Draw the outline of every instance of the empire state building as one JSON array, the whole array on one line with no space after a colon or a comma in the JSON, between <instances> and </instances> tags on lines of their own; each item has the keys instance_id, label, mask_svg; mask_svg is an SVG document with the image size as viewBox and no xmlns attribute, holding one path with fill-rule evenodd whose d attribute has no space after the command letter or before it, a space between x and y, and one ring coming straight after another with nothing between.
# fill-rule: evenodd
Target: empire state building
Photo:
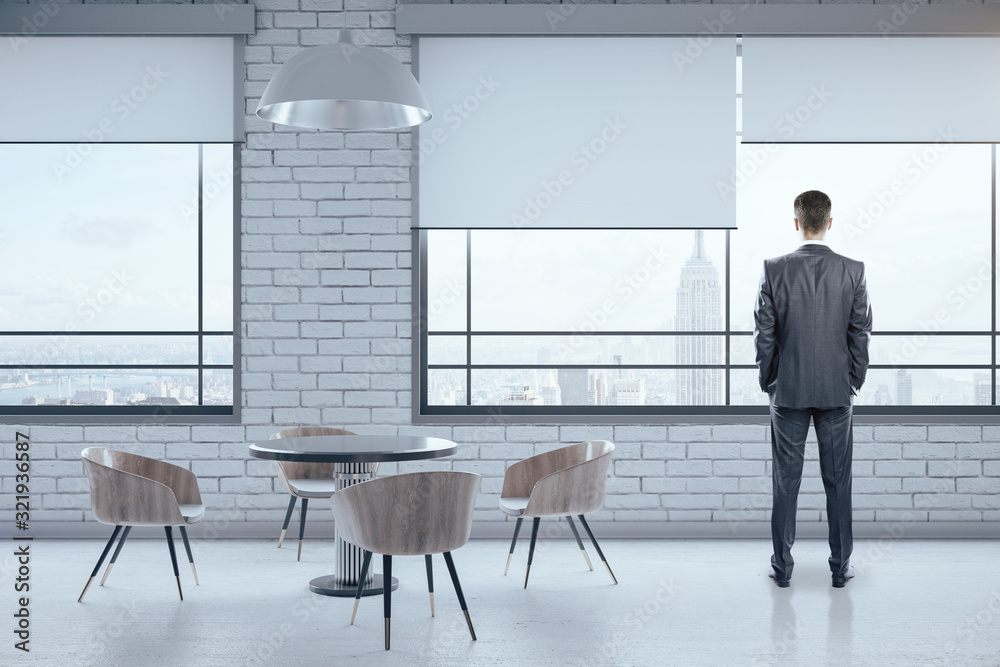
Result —
<instances>
[{"instance_id":1,"label":"empire state building","mask_svg":"<svg viewBox=\"0 0 1000 667\"><path fill-rule=\"evenodd\" d=\"M721 299L722 290L718 270L706 257L704 247L704 232L696 229L693 253L681 270L676 303L676 331L718 331L719 336L678 336L676 340L676 361L677 365L690 364L723 364L723 323ZM676 380L676 405L718 405L724 403L724 388L723 369L678 369Z\"/></svg>"}]
</instances>

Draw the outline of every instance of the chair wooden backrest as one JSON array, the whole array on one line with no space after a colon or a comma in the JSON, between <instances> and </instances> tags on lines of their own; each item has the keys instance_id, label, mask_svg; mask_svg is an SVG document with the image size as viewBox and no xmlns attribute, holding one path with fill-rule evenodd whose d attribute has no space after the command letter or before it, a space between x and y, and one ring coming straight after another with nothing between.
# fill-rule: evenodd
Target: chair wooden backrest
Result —
<instances>
[{"instance_id":1,"label":"chair wooden backrest","mask_svg":"<svg viewBox=\"0 0 1000 667\"><path fill-rule=\"evenodd\" d=\"M464 545L470 537L475 502L482 476L472 473L449 471L429 471L391 476L353 485L336 492L330 499L338 530L343 539L363 549L385 555L424 555L452 551Z\"/></svg>"},{"instance_id":2,"label":"chair wooden backrest","mask_svg":"<svg viewBox=\"0 0 1000 667\"><path fill-rule=\"evenodd\" d=\"M288 483L288 479L333 479L336 463L307 463L280 461L276 461L279 482L286 492L293 493ZM351 435L357 434L343 429L328 427L298 427L283 430L272 435L270 439L276 439L300 437Z\"/></svg>"},{"instance_id":3,"label":"chair wooden backrest","mask_svg":"<svg viewBox=\"0 0 1000 667\"><path fill-rule=\"evenodd\" d=\"M186 525L180 511L178 504L202 505L196 477L191 471L176 465L139 455L98 447L85 448L81 454L89 481L92 513L99 522L114 525L154 525L159 526Z\"/></svg>"},{"instance_id":4,"label":"chair wooden backrest","mask_svg":"<svg viewBox=\"0 0 1000 667\"><path fill-rule=\"evenodd\" d=\"M600 509L605 502L607 474L615 446L610 441L596 440L571 445L525 459L512 465L506 470L501 497L525 497L529 499L523 515L527 517L579 515Z\"/></svg>"}]
</instances>

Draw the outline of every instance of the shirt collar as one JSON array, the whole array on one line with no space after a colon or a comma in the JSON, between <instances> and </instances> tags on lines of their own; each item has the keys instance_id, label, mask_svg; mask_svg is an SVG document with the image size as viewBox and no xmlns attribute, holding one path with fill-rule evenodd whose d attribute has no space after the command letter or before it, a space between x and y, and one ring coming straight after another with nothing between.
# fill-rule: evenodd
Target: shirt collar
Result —
<instances>
[{"instance_id":1,"label":"shirt collar","mask_svg":"<svg viewBox=\"0 0 1000 667\"><path fill-rule=\"evenodd\" d=\"M829 245L823 240L804 240L800 245L819 245L829 247Z\"/></svg>"}]
</instances>

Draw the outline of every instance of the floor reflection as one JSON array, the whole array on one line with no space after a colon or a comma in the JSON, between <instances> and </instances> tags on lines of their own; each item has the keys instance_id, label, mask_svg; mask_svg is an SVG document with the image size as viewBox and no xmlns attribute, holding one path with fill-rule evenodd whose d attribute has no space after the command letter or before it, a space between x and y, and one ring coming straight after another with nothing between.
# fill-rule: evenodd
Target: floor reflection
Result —
<instances>
[{"instance_id":1,"label":"floor reflection","mask_svg":"<svg viewBox=\"0 0 1000 667\"><path fill-rule=\"evenodd\" d=\"M847 665L852 664L853 652L852 642L853 638L853 605L850 589L852 584L848 583L844 589L830 589L830 599L828 617L827 642L827 665Z\"/></svg>"},{"instance_id":2,"label":"floor reflection","mask_svg":"<svg viewBox=\"0 0 1000 667\"><path fill-rule=\"evenodd\" d=\"M787 589L782 589L772 585L771 590L772 602L771 635L770 660L760 664L797 664L798 645L798 625L792 599L792 592Z\"/></svg>"}]
</instances>

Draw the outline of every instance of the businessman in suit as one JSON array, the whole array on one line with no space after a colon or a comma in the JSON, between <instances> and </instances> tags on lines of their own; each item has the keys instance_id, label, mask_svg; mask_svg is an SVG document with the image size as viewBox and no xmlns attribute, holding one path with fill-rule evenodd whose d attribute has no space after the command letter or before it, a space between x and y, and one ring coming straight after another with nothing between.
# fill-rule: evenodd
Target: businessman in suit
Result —
<instances>
[{"instance_id":1,"label":"businessman in suit","mask_svg":"<svg viewBox=\"0 0 1000 667\"><path fill-rule=\"evenodd\" d=\"M760 387L769 395L772 448L773 503L771 523L774 554L769 575L780 588L789 586L794 564L791 551L794 542L797 501L803 468L804 446L810 422L814 423L825 492L831 554L829 560L833 586L841 589L854 574L849 561L853 546L852 519L852 401L864 383L869 361L868 345L873 322L863 263L835 253L822 239L832 224L830 197L815 189L798 195L794 201L795 227L803 235L803 244L794 252L765 261L755 307L755 345Z\"/></svg>"}]
</instances>

